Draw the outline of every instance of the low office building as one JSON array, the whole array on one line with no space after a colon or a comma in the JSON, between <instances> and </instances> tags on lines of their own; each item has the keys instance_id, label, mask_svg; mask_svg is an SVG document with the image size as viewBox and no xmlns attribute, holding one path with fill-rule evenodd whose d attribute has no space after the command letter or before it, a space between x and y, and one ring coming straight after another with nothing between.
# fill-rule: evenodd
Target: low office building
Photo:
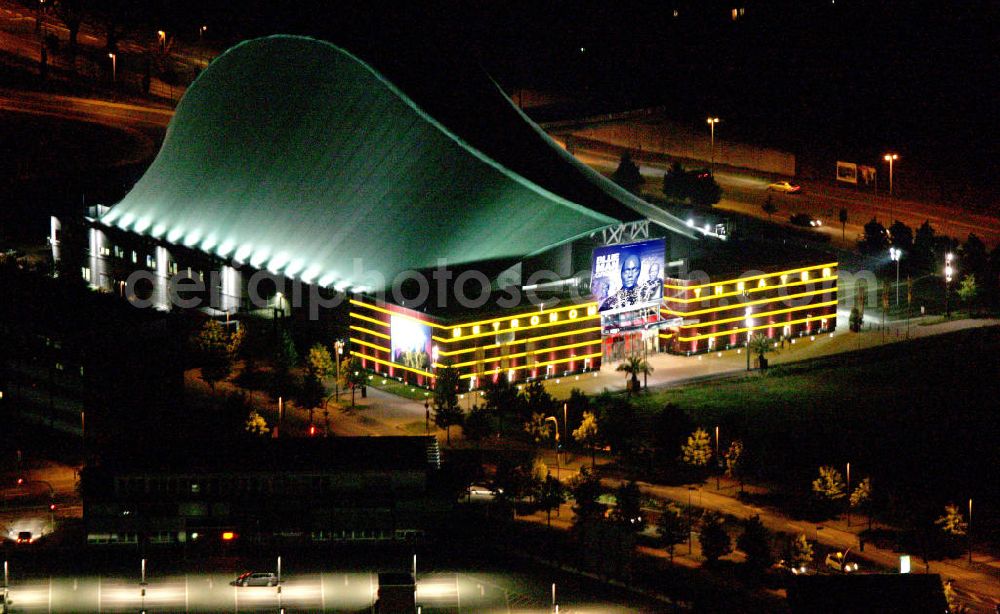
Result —
<instances>
[{"instance_id":1,"label":"low office building","mask_svg":"<svg viewBox=\"0 0 1000 614\"><path fill-rule=\"evenodd\" d=\"M452 500L439 487L440 451L434 437L344 437L316 439L263 439L240 442L238 446L162 447L155 455L139 454L116 458L106 455L98 464L85 468L83 479L84 516L88 544L213 544L221 542L254 543L280 540L302 543L409 540L426 532Z\"/></svg>"}]
</instances>

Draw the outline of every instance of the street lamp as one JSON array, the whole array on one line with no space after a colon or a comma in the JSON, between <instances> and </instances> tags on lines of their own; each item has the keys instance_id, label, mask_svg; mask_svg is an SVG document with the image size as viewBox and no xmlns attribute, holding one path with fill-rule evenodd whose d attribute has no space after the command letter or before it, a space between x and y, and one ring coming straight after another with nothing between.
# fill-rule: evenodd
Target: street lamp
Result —
<instances>
[{"instance_id":1,"label":"street lamp","mask_svg":"<svg viewBox=\"0 0 1000 614\"><path fill-rule=\"evenodd\" d=\"M710 168L713 175L714 175L714 126L721 121L718 117L707 117L707 122L710 127L710 135L711 133L710 142Z\"/></svg>"},{"instance_id":2,"label":"street lamp","mask_svg":"<svg viewBox=\"0 0 1000 614\"><path fill-rule=\"evenodd\" d=\"M952 280L954 271L952 263L953 259L953 253L949 252L946 255L946 260L944 272L945 273L946 289L945 295L946 303L946 318L950 318L950 305L949 301L950 291L950 284Z\"/></svg>"},{"instance_id":3,"label":"street lamp","mask_svg":"<svg viewBox=\"0 0 1000 614\"><path fill-rule=\"evenodd\" d=\"M847 502L847 524L849 528L851 525L850 502L851 489L850 491L850 462L846 462L846 480Z\"/></svg>"},{"instance_id":4,"label":"street lamp","mask_svg":"<svg viewBox=\"0 0 1000 614\"><path fill-rule=\"evenodd\" d=\"M899 275L900 265L899 263L903 252L900 248L890 247L890 256L891 260L896 262L896 305L898 309L899 303Z\"/></svg>"},{"instance_id":5,"label":"street lamp","mask_svg":"<svg viewBox=\"0 0 1000 614\"><path fill-rule=\"evenodd\" d=\"M723 468L722 467L722 461L719 455L720 446L719 435L720 427L716 425L715 430L715 446L716 448L715 453L716 459L719 469ZM718 492L720 489L720 478L718 470L716 473L716 486Z\"/></svg>"},{"instance_id":6,"label":"street lamp","mask_svg":"<svg viewBox=\"0 0 1000 614\"><path fill-rule=\"evenodd\" d=\"M750 345L751 337L752 317L751 319L752 311L752 307L748 306L745 310L747 332L746 355L747 353L746 364L746 369L749 373L751 369L750 360Z\"/></svg>"},{"instance_id":7,"label":"street lamp","mask_svg":"<svg viewBox=\"0 0 1000 614\"><path fill-rule=\"evenodd\" d=\"M112 79L113 83L116 82L116 54L112 52L108 52L108 56L112 61Z\"/></svg>"},{"instance_id":8,"label":"street lamp","mask_svg":"<svg viewBox=\"0 0 1000 614\"><path fill-rule=\"evenodd\" d=\"M898 154L893 153L889 153L884 155L883 159L889 163L889 193L891 197L893 194L893 162L899 158Z\"/></svg>"},{"instance_id":9,"label":"street lamp","mask_svg":"<svg viewBox=\"0 0 1000 614\"><path fill-rule=\"evenodd\" d=\"M344 341L340 339L337 339L334 344L335 348L336 356L335 355L336 369L335 392L338 403L339 401L339 379L341 356L343 355Z\"/></svg>"},{"instance_id":10,"label":"street lamp","mask_svg":"<svg viewBox=\"0 0 1000 614\"><path fill-rule=\"evenodd\" d=\"M560 439L559 432L558 419L554 416L550 416L545 418L545 422L552 421L555 426L555 446L556 458L557 478L557 482L560 478L559 446Z\"/></svg>"}]
</instances>

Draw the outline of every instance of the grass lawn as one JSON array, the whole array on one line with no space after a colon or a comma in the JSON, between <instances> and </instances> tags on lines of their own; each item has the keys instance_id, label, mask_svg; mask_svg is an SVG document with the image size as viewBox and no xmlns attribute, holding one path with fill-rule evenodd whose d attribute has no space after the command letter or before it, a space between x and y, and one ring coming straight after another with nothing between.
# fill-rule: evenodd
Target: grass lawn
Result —
<instances>
[{"instance_id":1,"label":"grass lawn","mask_svg":"<svg viewBox=\"0 0 1000 614\"><path fill-rule=\"evenodd\" d=\"M380 376L376 374L368 380L368 385L405 398L413 400L422 401L426 399L432 399L433 392L417 386L404 383L394 379Z\"/></svg>"},{"instance_id":2,"label":"grass lawn","mask_svg":"<svg viewBox=\"0 0 1000 614\"><path fill-rule=\"evenodd\" d=\"M956 500L975 495L998 499L994 484L1000 483L996 409L1000 391L1000 368L996 356L1000 339L1000 326L933 337L774 368L766 376L752 375L659 391L637 401L642 419L669 402L677 404L710 433L719 424L723 449L732 439L741 438L754 469L763 479L806 490L822 463L841 467L851 461L854 480L871 475L875 483L894 484L933 499Z\"/></svg>"}]
</instances>

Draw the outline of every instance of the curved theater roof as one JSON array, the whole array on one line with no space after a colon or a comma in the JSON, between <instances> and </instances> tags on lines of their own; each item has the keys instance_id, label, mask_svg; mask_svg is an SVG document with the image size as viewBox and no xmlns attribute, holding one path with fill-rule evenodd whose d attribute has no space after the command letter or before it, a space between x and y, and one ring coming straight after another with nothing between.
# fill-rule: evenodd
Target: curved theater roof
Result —
<instances>
[{"instance_id":1,"label":"curved theater roof","mask_svg":"<svg viewBox=\"0 0 1000 614\"><path fill-rule=\"evenodd\" d=\"M581 184L599 187L606 201L582 204L553 192L498 163L434 119L373 68L333 44L302 37L276 36L241 43L216 59L192 85L179 105L156 160L125 198L101 217L100 222L324 286L358 290L379 289L401 271L436 267L443 258L450 265L525 257L609 225L651 216L647 205L570 159L561 163L579 166ZM686 234L681 222L662 213L661 223Z\"/></svg>"}]
</instances>

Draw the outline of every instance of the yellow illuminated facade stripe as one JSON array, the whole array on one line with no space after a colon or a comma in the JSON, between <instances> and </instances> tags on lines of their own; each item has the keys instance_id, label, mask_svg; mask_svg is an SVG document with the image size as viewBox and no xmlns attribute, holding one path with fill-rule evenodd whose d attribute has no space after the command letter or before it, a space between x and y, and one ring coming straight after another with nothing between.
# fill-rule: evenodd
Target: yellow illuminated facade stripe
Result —
<instances>
[{"instance_id":1,"label":"yellow illuminated facade stripe","mask_svg":"<svg viewBox=\"0 0 1000 614\"><path fill-rule=\"evenodd\" d=\"M838 291L835 285L834 287L808 292L784 296L770 298L738 303L733 305L722 306L692 311L677 311L671 310L665 307L661 307L661 311L676 316L687 316L726 311L743 308L748 306L757 305L789 300L822 294L825 294Z\"/></svg>"},{"instance_id":2,"label":"yellow illuminated facade stripe","mask_svg":"<svg viewBox=\"0 0 1000 614\"><path fill-rule=\"evenodd\" d=\"M386 340L390 340L390 335L383 333L371 330L360 326L352 325L349 328L353 330L386 339Z\"/></svg>"},{"instance_id":3,"label":"yellow illuminated facade stripe","mask_svg":"<svg viewBox=\"0 0 1000 614\"><path fill-rule=\"evenodd\" d=\"M838 304L838 299L821 303L811 304L773 311L756 313L752 313L750 317L753 319L793 312L836 305ZM687 325L683 325L679 328L686 330L746 320L746 315L741 316Z\"/></svg>"},{"instance_id":4,"label":"yellow illuminated facade stripe","mask_svg":"<svg viewBox=\"0 0 1000 614\"><path fill-rule=\"evenodd\" d=\"M457 368L478 364L528 356L592 345L599 345L601 340L594 340L553 347L540 349L529 352L522 352L505 356L499 356L453 364L450 366ZM442 363L435 363L434 367L443 367L447 365Z\"/></svg>"},{"instance_id":5,"label":"yellow illuminated facade stripe","mask_svg":"<svg viewBox=\"0 0 1000 614\"><path fill-rule=\"evenodd\" d=\"M783 327L801 323L826 319L835 318L837 314L828 314L783 322L754 326L749 330L757 330ZM683 337L677 336L679 341L684 342L743 333L749 332L747 328L743 327L720 332L702 334L691 337Z\"/></svg>"},{"instance_id":6,"label":"yellow illuminated facade stripe","mask_svg":"<svg viewBox=\"0 0 1000 614\"><path fill-rule=\"evenodd\" d=\"M350 341L357 344L388 353L392 353L391 352L390 348L371 343L352 337L351 336Z\"/></svg>"},{"instance_id":7,"label":"yellow illuminated facade stripe","mask_svg":"<svg viewBox=\"0 0 1000 614\"><path fill-rule=\"evenodd\" d=\"M811 271L828 267L832 269L838 266L837 262L822 264L770 273L727 280L697 285L676 285L664 284L665 288L685 290L692 290L698 288L707 288L748 281L766 278L776 277L780 278L781 275L790 275L803 272Z\"/></svg>"},{"instance_id":8,"label":"yellow illuminated facade stripe","mask_svg":"<svg viewBox=\"0 0 1000 614\"><path fill-rule=\"evenodd\" d=\"M601 331L601 327L590 327L588 328L578 329L557 333L522 339L516 339L506 345L513 345L575 335ZM476 346L450 351L440 350L438 355L445 356L452 356L475 351L479 349L487 350L498 348L502 345L494 343L493 344L482 346Z\"/></svg>"},{"instance_id":9,"label":"yellow illuminated facade stripe","mask_svg":"<svg viewBox=\"0 0 1000 614\"><path fill-rule=\"evenodd\" d=\"M366 316L353 312L349 312L351 317L366 321L372 323L376 324L380 326L389 328L390 324L386 322Z\"/></svg>"},{"instance_id":10,"label":"yellow illuminated facade stripe","mask_svg":"<svg viewBox=\"0 0 1000 614\"><path fill-rule=\"evenodd\" d=\"M392 367L431 377L435 377L434 374L421 370L407 367L388 361L380 359L354 351L350 351L351 354L360 358L366 359L385 366Z\"/></svg>"},{"instance_id":11,"label":"yellow illuminated facade stripe","mask_svg":"<svg viewBox=\"0 0 1000 614\"><path fill-rule=\"evenodd\" d=\"M350 304L369 309L382 313L403 317L438 329L449 330L458 327L465 327L489 325L495 322L501 322L525 318L530 321L531 317L563 312L575 309L585 312L589 307L598 307L596 302L588 302L527 312L485 320L456 323L449 325L443 325L432 321L420 319L401 312L393 311L371 304L351 299ZM529 328L525 326L519 328Z\"/></svg>"},{"instance_id":12,"label":"yellow illuminated facade stripe","mask_svg":"<svg viewBox=\"0 0 1000 614\"><path fill-rule=\"evenodd\" d=\"M772 290L822 282L839 279L837 275L831 275L831 276L771 286L755 287L747 289L748 293L762 292ZM664 302L687 303L694 303L735 296L741 296L743 292L737 291L720 294L705 294L705 296L686 299L678 298L664 297Z\"/></svg>"},{"instance_id":13,"label":"yellow illuminated facade stripe","mask_svg":"<svg viewBox=\"0 0 1000 614\"><path fill-rule=\"evenodd\" d=\"M531 330L541 328L545 328L563 325L569 323L599 320L601 315L596 315L589 316L579 316L574 319L558 320L554 322L540 322L539 324L531 325L519 326L511 328L494 330L492 328L484 332L473 334L464 335L456 337L442 337L431 335L434 340L444 343L449 343L479 338L494 336L500 334L524 330ZM461 327L457 326L453 330L464 328L470 328L467 326Z\"/></svg>"},{"instance_id":14,"label":"yellow illuminated facade stripe","mask_svg":"<svg viewBox=\"0 0 1000 614\"><path fill-rule=\"evenodd\" d=\"M484 371L481 375L492 375L501 373L504 371L514 371L524 369L542 367L550 365L601 357L603 355L599 352L595 353L543 362L531 365L521 365L505 369L501 368L492 369L488 371ZM476 374L464 374L459 376L462 379L467 379L478 376Z\"/></svg>"}]
</instances>

